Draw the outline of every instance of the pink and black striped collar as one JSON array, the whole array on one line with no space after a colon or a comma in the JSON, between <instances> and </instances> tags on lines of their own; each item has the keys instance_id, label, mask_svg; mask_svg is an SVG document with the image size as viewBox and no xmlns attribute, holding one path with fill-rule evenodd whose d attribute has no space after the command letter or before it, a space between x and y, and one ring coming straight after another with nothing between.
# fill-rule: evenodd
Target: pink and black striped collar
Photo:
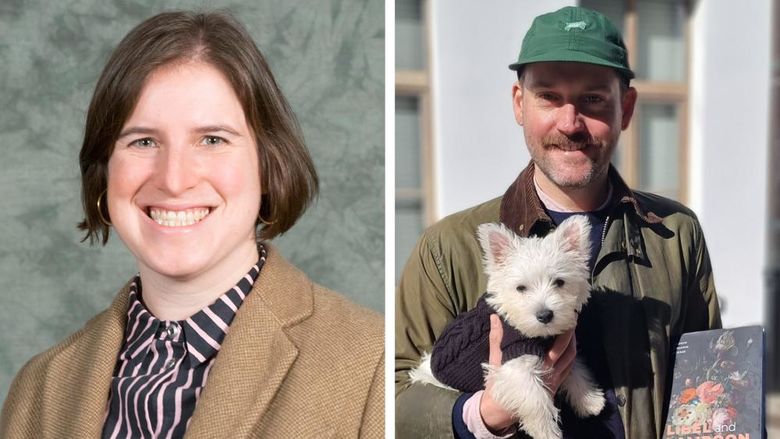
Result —
<instances>
[{"instance_id":1,"label":"pink and black striped collar","mask_svg":"<svg viewBox=\"0 0 780 439\"><path fill-rule=\"evenodd\" d=\"M244 299L251 291L267 256L265 248L261 243L258 247L260 255L258 262L231 288L210 305L184 320L178 321L167 321L159 320L148 311L141 300L142 295L141 280L138 275L131 281L129 289L129 298L124 346L120 352L119 361L135 358L140 355L145 356L155 338L172 337L174 341L184 341L186 344L188 360L191 367L204 363L217 354L239 307L243 304Z\"/></svg>"}]
</instances>

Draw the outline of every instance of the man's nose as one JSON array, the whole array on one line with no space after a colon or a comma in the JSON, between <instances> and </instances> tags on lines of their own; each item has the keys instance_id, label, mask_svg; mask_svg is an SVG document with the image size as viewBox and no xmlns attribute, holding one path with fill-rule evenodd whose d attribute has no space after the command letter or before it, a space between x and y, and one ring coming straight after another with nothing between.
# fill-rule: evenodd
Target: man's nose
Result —
<instances>
[{"instance_id":1,"label":"man's nose","mask_svg":"<svg viewBox=\"0 0 780 439\"><path fill-rule=\"evenodd\" d=\"M569 136L583 131L585 127L582 115L578 110L575 105L568 103L558 108L557 121L557 129L563 134Z\"/></svg>"},{"instance_id":2,"label":"man's nose","mask_svg":"<svg viewBox=\"0 0 780 439\"><path fill-rule=\"evenodd\" d=\"M178 195L188 190L196 185L197 173L195 162L192 156L193 152L191 147L187 145L175 145L170 147L162 149L159 158L155 171L159 188L171 195Z\"/></svg>"}]
</instances>

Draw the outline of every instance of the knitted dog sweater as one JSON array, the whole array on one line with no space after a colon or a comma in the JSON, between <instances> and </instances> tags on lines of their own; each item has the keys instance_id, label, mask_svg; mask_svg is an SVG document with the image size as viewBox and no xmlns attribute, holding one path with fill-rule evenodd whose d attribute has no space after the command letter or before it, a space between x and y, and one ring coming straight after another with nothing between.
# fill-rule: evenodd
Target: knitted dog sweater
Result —
<instances>
[{"instance_id":1,"label":"knitted dog sweater","mask_svg":"<svg viewBox=\"0 0 780 439\"><path fill-rule=\"evenodd\" d=\"M490 315L497 312L486 301L487 294L483 294L478 301L476 307L469 311L461 314L449 324L435 342L431 356L431 367L434 377L444 384L464 392L475 392L484 389L484 374L481 364L488 362L489 350ZM504 362L528 354L542 357L554 341L554 337L543 337L532 338L526 337L502 319L503 335L501 346Z\"/></svg>"}]
</instances>

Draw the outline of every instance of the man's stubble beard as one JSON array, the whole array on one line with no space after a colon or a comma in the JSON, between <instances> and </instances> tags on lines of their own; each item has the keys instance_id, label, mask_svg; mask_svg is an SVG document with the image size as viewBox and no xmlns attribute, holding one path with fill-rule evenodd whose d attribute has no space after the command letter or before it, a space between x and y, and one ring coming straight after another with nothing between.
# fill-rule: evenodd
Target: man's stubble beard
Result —
<instances>
[{"instance_id":1,"label":"man's stubble beard","mask_svg":"<svg viewBox=\"0 0 780 439\"><path fill-rule=\"evenodd\" d=\"M549 135L542 139L540 148L529 149L535 166L551 181L561 189L582 189L599 180L606 174L609 167L609 162L614 148L610 148L604 140L587 136L575 136L571 138L563 135ZM564 169L559 169L561 164L556 165L547 153L550 149L555 148L566 150L578 150L591 145L602 152L607 152L608 157L606 163L598 163L591 157L585 154L585 158L590 164L588 171L584 175L572 177L568 176ZM543 151L539 156L532 151Z\"/></svg>"}]
</instances>

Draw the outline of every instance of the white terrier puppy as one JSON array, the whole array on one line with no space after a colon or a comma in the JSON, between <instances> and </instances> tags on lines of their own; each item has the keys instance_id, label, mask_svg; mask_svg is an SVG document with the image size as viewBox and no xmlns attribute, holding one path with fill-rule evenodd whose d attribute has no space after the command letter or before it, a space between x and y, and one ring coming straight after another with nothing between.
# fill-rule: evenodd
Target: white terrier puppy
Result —
<instances>
[{"instance_id":1,"label":"white terrier puppy","mask_svg":"<svg viewBox=\"0 0 780 439\"><path fill-rule=\"evenodd\" d=\"M472 310L462 314L448 326L436 341L431 355L424 355L422 365L410 372L411 380L471 392L483 389L488 378L493 380L492 397L519 420L519 427L535 438L560 438L559 413L542 377L550 371L543 365L543 357L556 336L576 326L578 315L590 295L588 262L590 245L590 224L585 216L575 215L561 223L555 231L542 238L535 237L521 238L502 225L484 224L478 227L478 237L484 252L484 267L487 278L487 292ZM596 385L590 372L578 358L558 390L579 417L598 415L605 405L604 393ZM501 346L505 362L499 367L488 365L490 316L493 312L501 317L504 329Z\"/></svg>"}]
</instances>

